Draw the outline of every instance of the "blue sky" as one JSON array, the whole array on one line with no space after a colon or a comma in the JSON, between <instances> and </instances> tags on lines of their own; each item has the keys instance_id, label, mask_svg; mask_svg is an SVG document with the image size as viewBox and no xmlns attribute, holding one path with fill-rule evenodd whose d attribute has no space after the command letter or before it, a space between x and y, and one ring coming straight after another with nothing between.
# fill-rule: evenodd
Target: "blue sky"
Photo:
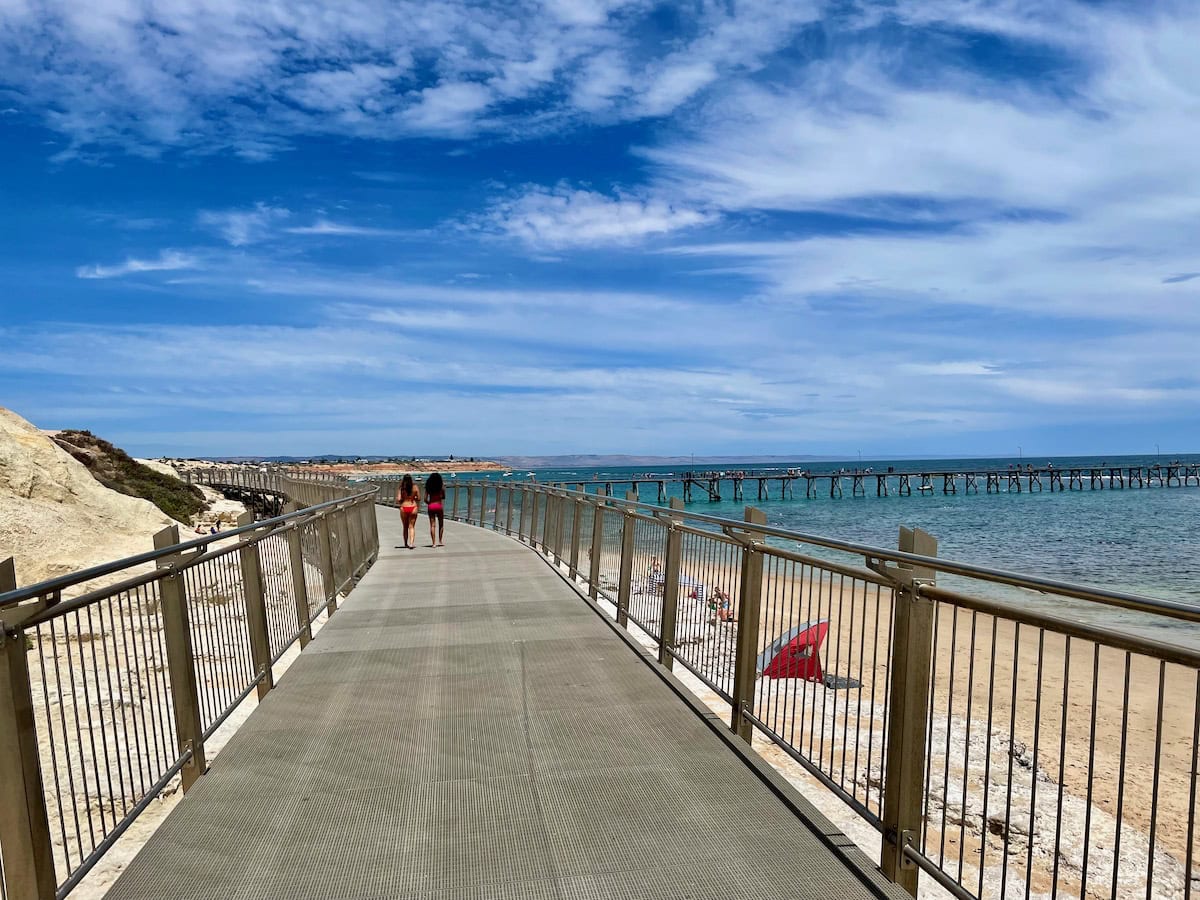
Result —
<instances>
[{"instance_id":1,"label":"blue sky","mask_svg":"<svg viewBox=\"0 0 1200 900\"><path fill-rule=\"evenodd\" d=\"M1186 451L1200 449L1200 6L1196 3L942 1L653 3L586 0L496 3L278 0L258 5L221 0L0 0L0 401L43 427L87 427L139 453L681 453L956 454Z\"/></svg>"}]
</instances>

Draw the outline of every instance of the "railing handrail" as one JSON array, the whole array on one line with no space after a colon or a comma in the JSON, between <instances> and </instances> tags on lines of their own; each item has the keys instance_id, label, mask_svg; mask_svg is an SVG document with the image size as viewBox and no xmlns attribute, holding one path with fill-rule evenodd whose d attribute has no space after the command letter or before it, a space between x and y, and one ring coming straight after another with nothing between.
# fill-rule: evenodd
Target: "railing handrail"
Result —
<instances>
[{"instance_id":1,"label":"railing handrail","mask_svg":"<svg viewBox=\"0 0 1200 900\"><path fill-rule=\"evenodd\" d=\"M970 563L959 562L939 557L931 557L766 525L755 525L754 530L769 537L791 540L862 556L867 559L928 568L947 574L967 576L1040 592L1049 592L1077 599L1096 602L1129 610L1167 616L1184 621L1200 623L1200 609L1180 602L1068 582ZM581 498L594 503L604 503L619 508L663 512L664 506L534 483L521 483L515 487ZM675 511L689 519L739 531L746 529L743 521L700 513Z\"/></svg>"},{"instance_id":2,"label":"railing handrail","mask_svg":"<svg viewBox=\"0 0 1200 900\"><path fill-rule=\"evenodd\" d=\"M48 594L53 594L71 586L154 561L221 540L283 523L302 516L309 516L345 504L354 502L379 490L375 485L369 490L317 504L297 511L211 535L201 537L165 548L153 550L101 564L90 568L70 573L0 594L0 609Z\"/></svg>"},{"instance_id":3,"label":"railing handrail","mask_svg":"<svg viewBox=\"0 0 1200 900\"><path fill-rule=\"evenodd\" d=\"M998 583L1145 613L1161 624L1200 620L1200 612L1178 603L941 559L933 535L901 527L896 550L766 526L762 510L747 506L745 521L687 512L676 497L665 507L552 484L467 481L455 484L451 517L513 536L540 554L621 629L639 629L639 639L667 670L678 664L703 687L709 706L747 743L762 734L880 833L882 874L916 897L919 871L957 898L993 897L997 854L1003 859L1000 895L1008 884L1008 869L1028 887L1036 870L1065 892L1091 895L1097 887L1145 878L1147 895L1192 878L1200 727L1200 651L1177 638L1183 628L1145 630L1074 615L1076 606L1030 603L984 586ZM863 569L792 551L775 538L858 555ZM937 571L974 581L976 590L965 593L936 584ZM1023 844L1010 840L1010 825L1028 835ZM1144 863L1125 847L1148 847Z\"/></svg>"}]
</instances>

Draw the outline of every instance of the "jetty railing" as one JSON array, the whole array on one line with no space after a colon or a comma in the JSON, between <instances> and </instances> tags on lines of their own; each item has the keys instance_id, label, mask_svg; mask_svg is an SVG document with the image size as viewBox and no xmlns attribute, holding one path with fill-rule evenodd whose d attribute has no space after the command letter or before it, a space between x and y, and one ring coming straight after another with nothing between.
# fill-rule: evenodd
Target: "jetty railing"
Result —
<instances>
[{"instance_id":1,"label":"jetty railing","mask_svg":"<svg viewBox=\"0 0 1200 900\"><path fill-rule=\"evenodd\" d=\"M177 525L162 530L146 553L18 589L12 559L0 561L0 898L61 898L70 892L156 798L179 779L186 793L206 769L205 744L251 692L263 697L273 686L273 667L297 639L304 648L319 615L336 610L338 593L346 593L379 554L373 489L335 480L307 481L285 473L216 470L193 474L192 481L260 490L286 500L288 512L259 522L248 512L234 529L181 542Z\"/></svg>"},{"instance_id":2,"label":"jetty railing","mask_svg":"<svg viewBox=\"0 0 1200 900\"><path fill-rule=\"evenodd\" d=\"M880 834L881 870L915 895L920 871L954 898L1191 896L1196 892L1197 748L1200 739L1200 608L937 558L937 540L923 531L902 529L896 550L768 527L761 511L747 507L744 522L686 513L678 499L668 508L538 485L477 482L450 486L446 508L452 517L510 534L541 553L622 626L640 633L663 665L694 681L742 738L794 763ZM395 487L384 485L379 500L390 505Z\"/></svg>"}]
</instances>

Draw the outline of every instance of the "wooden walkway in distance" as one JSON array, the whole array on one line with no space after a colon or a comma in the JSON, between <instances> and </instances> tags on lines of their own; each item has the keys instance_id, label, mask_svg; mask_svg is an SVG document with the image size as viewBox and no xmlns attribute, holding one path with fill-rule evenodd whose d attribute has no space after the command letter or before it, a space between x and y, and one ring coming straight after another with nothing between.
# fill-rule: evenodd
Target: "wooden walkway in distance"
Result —
<instances>
[{"instance_id":1,"label":"wooden walkway in distance","mask_svg":"<svg viewBox=\"0 0 1200 900\"><path fill-rule=\"evenodd\" d=\"M621 634L528 548L493 532L447 522L447 547L430 549L425 519L419 523L418 550L400 550L398 514L381 508L379 561L271 691L113 886L109 898L410 898L904 898L908 896L880 876L871 862L776 774Z\"/></svg>"}]
</instances>

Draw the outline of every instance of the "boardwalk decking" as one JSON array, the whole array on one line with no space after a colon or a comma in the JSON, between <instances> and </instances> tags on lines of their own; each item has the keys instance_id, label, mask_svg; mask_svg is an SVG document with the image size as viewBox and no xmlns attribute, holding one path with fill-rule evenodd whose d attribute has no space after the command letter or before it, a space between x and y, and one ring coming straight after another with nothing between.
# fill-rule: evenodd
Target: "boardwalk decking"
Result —
<instances>
[{"instance_id":1,"label":"boardwalk decking","mask_svg":"<svg viewBox=\"0 0 1200 900\"><path fill-rule=\"evenodd\" d=\"M723 734L531 551L500 535L448 522L446 548L430 549L424 521L417 551L398 550L399 528L394 511L380 510L381 552L376 565L214 761L210 770L165 821L108 894L113 898L215 897L674 898L906 898L877 874L870 862L772 771Z\"/></svg>"}]
</instances>

